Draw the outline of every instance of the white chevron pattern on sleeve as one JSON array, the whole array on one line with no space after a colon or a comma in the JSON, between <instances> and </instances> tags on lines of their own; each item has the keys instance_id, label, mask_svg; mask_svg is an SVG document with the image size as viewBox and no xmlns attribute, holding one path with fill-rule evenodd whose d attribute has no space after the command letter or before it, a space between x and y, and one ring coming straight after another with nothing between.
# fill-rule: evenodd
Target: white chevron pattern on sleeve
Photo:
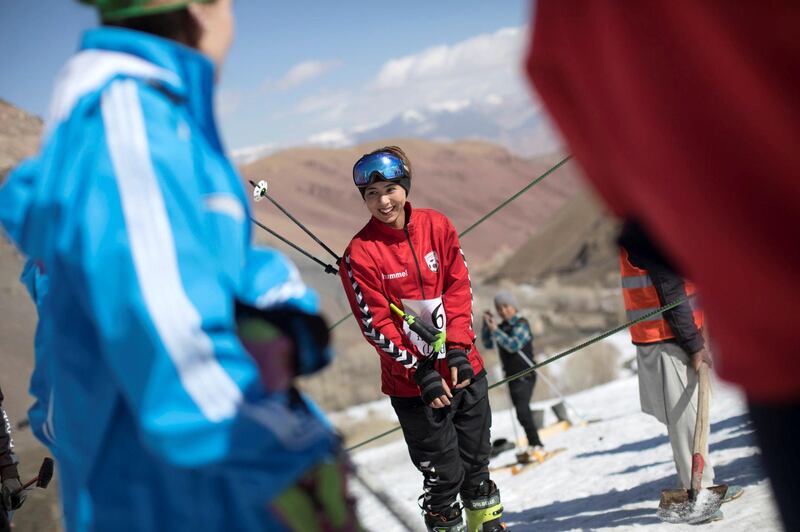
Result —
<instances>
[{"instance_id":1,"label":"white chevron pattern on sleeve","mask_svg":"<svg viewBox=\"0 0 800 532\"><path fill-rule=\"evenodd\" d=\"M376 329L373 325L373 320L371 312L366 302L362 292L353 274L350 264L350 256L346 254L345 259L346 271L355 295L355 298L359 309L363 335L374 345L389 355L395 360L407 368L411 368L415 366L416 361L413 355L406 350L400 348Z\"/></svg>"}]
</instances>

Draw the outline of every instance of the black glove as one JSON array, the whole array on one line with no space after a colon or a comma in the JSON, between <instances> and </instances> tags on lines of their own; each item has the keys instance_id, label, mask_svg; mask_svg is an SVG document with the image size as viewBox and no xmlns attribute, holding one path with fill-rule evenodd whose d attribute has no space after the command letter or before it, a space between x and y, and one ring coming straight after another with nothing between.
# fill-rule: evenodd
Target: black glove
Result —
<instances>
[{"instance_id":1,"label":"black glove","mask_svg":"<svg viewBox=\"0 0 800 532\"><path fill-rule=\"evenodd\" d=\"M475 376L474 371L465 351L461 349L450 349L446 355L448 367L457 369L457 382L460 383L466 380L472 380Z\"/></svg>"},{"instance_id":2,"label":"black glove","mask_svg":"<svg viewBox=\"0 0 800 532\"><path fill-rule=\"evenodd\" d=\"M2 497L2 503L6 510L7 511L17 510L21 507L26 497L26 490L21 490L22 484L18 477L9 477L2 480L2 487L0 490L0 497Z\"/></svg>"},{"instance_id":3,"label":"black glove","mask_svg":"<svg viewBox=\"0 0 800 532\"><path fill-rule=\"evenodd\" d=\"M435 369L432 364L424 363L420 363L414 375L414 379L420 389L423 402L428 405L441 396L445 395L445 391L442 382L442 377Z\"/></svg>"}]
</instances>

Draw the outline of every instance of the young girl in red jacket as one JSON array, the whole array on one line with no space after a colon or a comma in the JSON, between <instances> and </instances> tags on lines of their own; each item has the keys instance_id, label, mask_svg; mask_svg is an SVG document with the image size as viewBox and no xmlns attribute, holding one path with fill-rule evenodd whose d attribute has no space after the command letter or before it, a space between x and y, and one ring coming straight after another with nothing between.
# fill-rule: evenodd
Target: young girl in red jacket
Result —
<instances>
[{"instance_id":1,"label":"young girl in red jacket","mask_svg":"<svg viewBox=\"0 0 800 532\"><path fill-rule=\"evenodd\" d=\"M414 209L407 200L411 185L411 165L405 153L399 147L389 146L366 154L357 161L353 169L354 183L362 195L371 217L367 224L354 236L345 252L340 273L351 307L365 337L380 355L383 392L388 395L401 424L412 462L422 472L424 493L420 498L428 530L464 531L461 508L456 499L460 493L470 532L502 531L500 495L488 472L491 416L483 361L476 347L472 319L472 291L466 263L455 229L447 217L431 209ZM430 345L409 329L405 321L389 309L391 303L438 330L437 341Z\"/></svg>"}]
</instances>

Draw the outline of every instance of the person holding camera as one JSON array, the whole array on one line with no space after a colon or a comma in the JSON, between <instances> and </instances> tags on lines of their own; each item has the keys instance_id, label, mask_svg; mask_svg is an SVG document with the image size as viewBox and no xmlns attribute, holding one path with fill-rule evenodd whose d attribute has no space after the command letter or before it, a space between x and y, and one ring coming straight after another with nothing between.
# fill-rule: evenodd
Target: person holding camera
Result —
<instances>
[{"instance_id":1,"label":"person holding camera","mask_svg":"<svg viewBox=\"0 0 800 532\"><path fill-rule=\"evenodd\" d=\"M0 490L0 531L9 530L8 519L8 513L21 507L25 498L17 467L18 461L13 451L13 441L11 437L11 422L2 406L4 397L0 388L0 414L2 418L0 425L0 479L2 483Z\"/></svg>"},{"instance_id":2,"label":"person holding camera","mask_svg":"<svg viewBox=\"0 0 800 532\"><path fill-rule=\"evenodd\" d=\"M501 320L498 324L491 312L487 310L483 316L482 339L484 347L488 349L497 345L498 351L505 376L509 377L531 367L533 356L533 337L528 321L518 313L518 304L514 296L508 292L500 292L494 297L495 308ZM536 382L536 372L532 372L525 376L511 381L508 384L511 399L519 422L525 431L528 442L528 448L517 456L522 463L543 457L543 444L540 439L530 406L530 402Z\"/></svg>"}]
</instances>

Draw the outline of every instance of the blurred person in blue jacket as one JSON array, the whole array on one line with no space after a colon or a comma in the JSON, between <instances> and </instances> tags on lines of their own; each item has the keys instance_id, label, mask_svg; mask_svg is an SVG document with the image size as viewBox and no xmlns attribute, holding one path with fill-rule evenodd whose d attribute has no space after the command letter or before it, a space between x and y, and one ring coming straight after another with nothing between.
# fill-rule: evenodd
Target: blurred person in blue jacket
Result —
<instances>
[{"instance_id":1,"label":"blurred person in blue jacket","mask_svg":"<svg viewBox=\"0 0 800 532\"><path fill-rule=\"evenodd\" d=\"M327 326L318 314L317 296L304 285L295 266L277 252L252 247L247 200L238 174L226 156L213 117L213 88L233 36L232 1L83 0L97 6L104 26L86 32L79 52L69 60L57 81L39 155L17 166L0 191L0 225L29 260L23 279L37 304L40 317L36 340L37 362L31 389L37 400L30 413L34 431L52 450L59 466L65 524L68 531L356 530L358 526L345 487L339 440L316 406L292 387L292 377L321 369L330 360Z\"/></svg>"}]
</instances>

